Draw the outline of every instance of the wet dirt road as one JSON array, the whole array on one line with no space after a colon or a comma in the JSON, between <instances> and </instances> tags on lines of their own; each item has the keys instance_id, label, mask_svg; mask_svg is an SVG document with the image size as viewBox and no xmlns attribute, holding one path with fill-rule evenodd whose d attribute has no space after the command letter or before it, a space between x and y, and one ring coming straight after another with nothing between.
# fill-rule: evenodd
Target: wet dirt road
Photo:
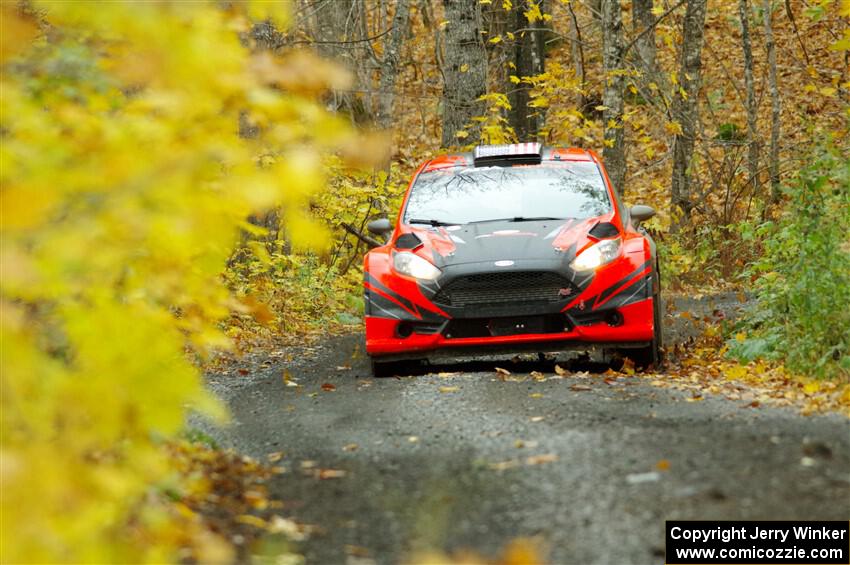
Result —
<instances>
[{"instance_id":1,"label":"wet dirt road","mask_svg":"<svg viewBox=\"0 0 850 565\"><path fill-rule=\"evenodd\" d=\"M221 442L260 459L273 452L285 452L279 464L288 470L270 483L272 494L285 502L280 514L317 527L317 531L297 547L311 563L399 563L420 552L472 550L485 557L496 556L513 537L535 537L549 563L664 563L664 521L670 519L846 519L850 516L850 422L841 415L804 417L788 409L743 407L741 403L710 396L699 402L688 402L688 394L650 385L648 379L580 372L554 379L554 363L477 363L435 368L436 373L378 380L370 378L359 335L334 338L314 348L294 348L244 361L248 374L209 374L208 384L231 408L234 423L223 429L206 428ZM688 330L670 325L668 339L683 340ZM705 309L732 308L730 300L703 304ZM541 382L528 375L535 370L549 377ZM510 377L496 373L496 366L510 370ZM293 382L288 385L281 376L285 370Z\"/></svg>"}]
</instances>

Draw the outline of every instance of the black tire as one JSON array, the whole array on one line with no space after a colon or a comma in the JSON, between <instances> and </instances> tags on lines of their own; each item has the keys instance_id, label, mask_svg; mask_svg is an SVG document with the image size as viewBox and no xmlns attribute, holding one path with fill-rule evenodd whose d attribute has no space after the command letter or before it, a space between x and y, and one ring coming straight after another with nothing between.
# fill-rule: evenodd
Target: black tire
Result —
<instances>
[{"instance_id":1,"label":"black tire","mask_svg":"<svg viewBox=\"0 0 850 565\"><path fill-rule=\"evenodd\" d=\"M650 345L644 348L636 349L627 352L626 356L630 358L634 361L637 368L644 370L652 367L659 371L663 366L663 338L662 315L660 270L656 259L655 268L653 274L653 337Z\"/></svg>"},{"instance_id":2,"label":"black tire","mask_svg":"<svg viewBox=\"0 0 850 565\"><path fill-rule=\"evenodd\" d=\"M374 358L370 358L371 370L372 377L377 378L386 378L404 374L403 370L404 366L401 362L383 361L379 361Z\"/></svg>"}]
</instances>

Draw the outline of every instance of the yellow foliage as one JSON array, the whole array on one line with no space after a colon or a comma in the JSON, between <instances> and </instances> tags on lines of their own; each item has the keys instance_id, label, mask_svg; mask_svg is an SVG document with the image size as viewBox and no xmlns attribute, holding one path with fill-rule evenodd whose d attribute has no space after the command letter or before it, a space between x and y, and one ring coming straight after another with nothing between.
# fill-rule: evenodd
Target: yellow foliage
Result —
<instances>
[{"instance_id":1,"label":"yellow foliage","mask_svg":"<svg viewBox=\"0 0 850 565\"><path fill-rule=\"evenodd\" d=\"M241 45L237 32L256 18L285 22L284 3L254 2L229 4L184 2L91 3L48 1L35 3L52 27L51 36L31 41L39 22L4 5L2 62L16 62L2 74L3 144L0 150L2 293L0 300L2 395L2 562L172 561L178 536L139 540L121 532L130 514L156 531L167 532L168 512L138 510L147 492L173 473L159 443L182 428L187 407L220 418L224 410L202 389L199 372L186 355L186 345L200 356L229 342L218 326L233 304L219 276L251 213L283 204L293 244L326 243L328 235L302 213L325 180L318 150L344 140L348 130L316 103L315 94L348 80L332 66L304 53L278 57L252 53ZM260 126L260 135L247 141L236 135L241 115Z\"/></svg>"},{"instance_id":2,"label":"yellow foliage","mask_svg":"<svg viewBox=\"0 0 850 565\"><path fill-rule=\"evenodd\" d=\"M532 24L539 20L544 20L544 15L541 10L540 4L530 0L528 3L528 10L524 11L524 15L529 23Z\"/></svg>"}]
</instances>

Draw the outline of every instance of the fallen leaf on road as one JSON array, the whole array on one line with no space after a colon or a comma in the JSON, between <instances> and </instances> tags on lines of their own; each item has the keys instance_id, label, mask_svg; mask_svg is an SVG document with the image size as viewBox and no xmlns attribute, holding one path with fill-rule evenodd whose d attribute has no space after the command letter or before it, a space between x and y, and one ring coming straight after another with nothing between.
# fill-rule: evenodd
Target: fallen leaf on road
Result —
<instances>
[{"instance_id":1,"label":"fallen leaf on road","mask_svg":"<svg viewBox=\"0 0 850 565\"><path fill-rule=\"evenodd\" d=\"M509 375L511 374L510 371L500 367L495 367L495 371L500 374L505 375Z\"/></svg>"},{"instance_id":2,"label":"fallen leaf on road","mask_svg":"<svg viewBox=\"0 0 850 565\"><path fill-rule=\"evenodd\" d=\"M542 416L533 416L535 417L531 417L530 420L532 422L539 422L544 420L544 417Z\"/></svg>"},{"instance_id":3,"label":"fallen leaf on road","mask_svg":"<svg viewBox=\"0 0 850 565\"><path fill-rule=\"evenodd\" d=\"M650 482L657 482L660 478L660 474L654 471L650 472L630 474L626 476L626 481L630 484L638 484Z\"/></svg>"},{"instance_id":4,"label":"fallen leaf on road","mask_svg":"<svg viewBox=\"0 0 850 565\"><path fill-rule=\"evenodd\" d=\"M442 393L446 393L457 392L460 388L456 386L443 386L438 389Z\"/></svg>"},{"instance_id":5,"label":"fallen leaf on road","mask_svg":"<svg viewBox=\"0 0 850 565\"><path fill-rule=\"evenodd\" d=\"M306 537L302 527L299 526L296 522L274 515L269 521L267 529L270 533L278 533L285 534L286 537L294 541L302 541Z\"/></svg>"},{"instance_id":6,"label":"fallen leaf on road","mask_svg":"<svg viewBox=\"0 0 850 565\"><path fill-rule=\"evenodd\" d=\"M507 565L534 565L548 562L542 549L540 540L529 538L516 538L509 543L502 551L502 555L497 562ZM477 560L472 561L477 563Z\"/></svg>"},{"instance_id":7,"label":"fallen leaf on road","mask_svg":"<svg viewBox=\"0 0 850 565\"><path fill-rule=\"evenodd\" d=\"M804 440L802 449L804 454L811 457L817 457L825 459L831 459L833 455L832 450L829 446L821 442L808 440Z\"/></svg>"},{"instance_id":8,"label":"fallen leaf on road","mask_svg":"<svg viewBox=\"0 0 850 565\"><path fill-rule=\"evenodd\" d=\"M520 463L518 460L510 460L506 461L500 462L490 464L489 467L494 470L501 471L513 468L518 467Z\"/></svg>"},{"instance_id":9,"label":"fallen leaf on road","mask_svg":"<svg viewBox=\"0 0 850 565\"><path fill-rule=\"evenodd\" d=\"M280 451L276 452L270 453L267 456L268 461L271 462L276 462L280 460L281 460L284 455L284 453Z\"/></svg>"},{"instance_id":10,"label":"fallen leaf on road","mask_svg":"<svg viewBox=\"0 0 850 565\"><path fill-rule=\"evenodd\" d=\"M347 452L352 452L357 450L359 446L355 443L351 443L346 445L342 449Z\"/></svg>"},{"instance_id":11,"label":"fallen leaf on road","mask_svg":"<svg viewBox=\"0 0 850 565\"><path fill-rule=\"evenodd\" d=\"M669 460L665 459L660 459L656 464L656 469L660 471L668 471L670 467L670 463Z\"/></svg>"},{"instance_id":12,"label":"fallen leaf on road","mask_svg":"<svg viewBox=\"0 0 850 565\"><path fill-rule=\"evenodd\" d=\"M236 521L240 523L250 525L261 529L265 529L267 525L263 519L256 516L247 514L237 516Z\"/></svg>"},{"instance_id":13,"label":"fallen leaf on road","mask_svg":"<svg viewBox=\"0 0 850 565\"><path fill-rule=\"evenodd\" d=\"M531 398L542 398L545 396L541 393L532 393L528 395Z\"/></svg>"},{"instance_id":14,"label":"fallen leaf on road","mask_svg":"<svg viewBox=\"0 0 850 565\"><path fill-rule=\"evenodd\" d=\"M344 371L351 370L351 366L350 365L347 365L343 366L337 366L336 369L338 371Z\"/></svg>"},{"instance_id":15,"label":"fallen leaf on road","mask_svg":"<svg viewBox=\"0 0 850 565\"><path fill-rule=\"evenodd\" d=\"M370 558L370 553L368 549L364 547L353 545L348 544L344 546L345 554L358 558Z\"/></svg>"},{"instance_id":16,"label":"fallen leaf on road","mask_svg":"<svg viewBox=\"0 0 850 565\"><path fill-rule=\"evenodd\" d=\"M555 370L556 374L560 376L564 376L568 374L568 371L567 371L558 365L556 364L555 366Z\"/></svg>"},{"instance_id":17,"label":"fallen leaf on road","mask_svg":"<svg viewBox=\"0 0 850 565\"><path fill-rule=\"evenodd\" d=\"M458 372L441 372L436 375L440 378L448 378L460 375L462 373Z\"/></svg>"},{"instance_id":18,"label":"fallen leaf on road","mask_svg":"<svg viewBox=\"0 0 850 565\"><path fill-rule=\"evenodd\" d=\"M409 436L408 438L408 442L412 443L416 443L419 441L419 437L415 436Z\"/></svg>"},{"instance_id":19,"label":"fallen leaf on road","mask_svg":"<svg viewBox=\"0 0 850 565\"><path fill-rule=\"evenodd\" d=\"M287 369L282 372L282 379L284 383L288 386L297 386L297 382L296 384L291 377L290 373ZM293 383L295 384L290 384Z\"/></svg>"},{"instance_id":20,"label":"fallen leaf on road","mask_svg":"<svg viewBox=\"0 0 850 565\"><path fill-rule=\"evenodd\" d=\"M238 373L241 375L247 375L249 374L249 370L245 369L238 369Z\"/></svg>"},{"instance_id":21,"label":"fallen leaf on road","mask_svg":"<svg viewBox=\"0 0 850 565\"><path fill-rule=\"evenodd\" d=\"M574 384L570 386L570 390L575 391L591 391L592 389L593 388L587 385L578 384Z\"/></svg>"},{"instance_id":22,"label":"fallen leaf on road","mask_svg":"<svg viewBox=\"0 0 850 565\"><path fill-rule=\"evenodd\" d=\"M346 475L346 471L342 470L330 469L320 469L316 475L318 479L322 480L340 478L344 477Z\"/></svg>"},{"instance_id":23,"label":"fallen leaf on road","mask_svg":"<svg viewBox=\"0 0 850 565\"><path fill-rule=\"evenodd\" d=\"M325 383L321 385L322 390L330 392L331 391L335 391L336 389L335 385L329 383Z\"/></svg>"},{"instance_id":24,"label":"fallen leaf on road","mask_svg":"<svg viewBox=\"0 0 850 565\"><path fill-rule=\"evenodd\" d=\"M537 381L541 382L546 380L546 376L544 374L537 371L532 371L529 375Z\"/></svg>"},{"instance_id":25,"label":"fallen leaf on road","mask_svg":"<svg viewBox=\"0 0 850 565\"><path fill-rule=\"evenodd\" d=\"M268 501L265 495L261 492L253 490L248 490L243 493L243 498L252 508L260 510L264 510L268 505Z\"/></svg>"},{"instance_id":26,"label":"fallen leaf on road","mask_svg":"<svg viewBox=\"0 0 850 565\"><path fill-rule=\"evenodd\" d=\"M531 456L525 459L526 465L539 465L554 462L558 460L558 454L543 454L541 455Z\"/></svg>"}]
</instances>

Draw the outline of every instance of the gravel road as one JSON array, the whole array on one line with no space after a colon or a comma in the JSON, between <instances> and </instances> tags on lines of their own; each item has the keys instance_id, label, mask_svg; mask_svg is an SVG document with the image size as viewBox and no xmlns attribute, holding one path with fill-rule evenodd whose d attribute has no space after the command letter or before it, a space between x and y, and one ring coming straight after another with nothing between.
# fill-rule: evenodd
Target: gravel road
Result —
<instances>
[{"instance_id":1,"label":"gravel road","mask_svg":"<svg viewBox=\"0 0 850 565\"><path fill-rule=\"evenodd\" d=\"M710 396L693 403L685 393L654 386L639 377L607 377L596 367L582 367L563 378L554 378L554 363L481 362L437 367L429 374L377 380L369 378L360 335L336 337L319 346L290 348L269 356L244 360L248 374L208 374L208 384L230 407L234 420L228 428L207 430L222 443L259 458L280 450L285 454L279 463L288 469L269 485L273 495L284 501L283 515L318 528L299 548L309 563L399 563L420 552L471 550L484 557L495 557L513 537L535 537L550 563L664 563L664 521L670 519L850 519L850 421L839 415L804 417L788 409L743 407L741 403ZM677 308L734 315L735 299L723 297L681 300ZM682 341L691 329L668 318L667 341ZM537 370L551 379L536 381L529 372ZM496 373L496 366L510 370L510 377ZM288 386L282 377L285 370L293 381Z\"/></svg>"}]
</instances>

